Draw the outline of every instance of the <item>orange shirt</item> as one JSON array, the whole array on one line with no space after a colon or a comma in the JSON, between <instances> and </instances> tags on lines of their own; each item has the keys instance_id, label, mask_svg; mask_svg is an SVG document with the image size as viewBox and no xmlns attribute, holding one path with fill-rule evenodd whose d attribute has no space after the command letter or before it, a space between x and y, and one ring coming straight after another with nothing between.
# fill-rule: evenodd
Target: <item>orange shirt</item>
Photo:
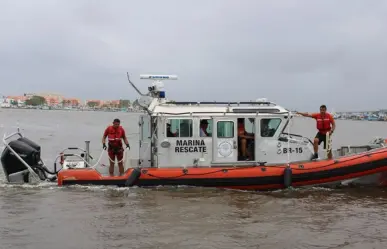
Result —
<instances>
[{"instance_id":1,"label":"orange shirt","mask_svg":"<svg viewBox=\"0 0 387 249\"><path fill-rule=\"evenodd\" d=\"M312 118L316 119L316 126L319 131L321 134L325 134L331 130L331 124L333 124L334 120L332 116L328 113L325 113L325 115L321 115L321 113L314 113L313 115L312 113Z\"/></svg>"}]
</instances>

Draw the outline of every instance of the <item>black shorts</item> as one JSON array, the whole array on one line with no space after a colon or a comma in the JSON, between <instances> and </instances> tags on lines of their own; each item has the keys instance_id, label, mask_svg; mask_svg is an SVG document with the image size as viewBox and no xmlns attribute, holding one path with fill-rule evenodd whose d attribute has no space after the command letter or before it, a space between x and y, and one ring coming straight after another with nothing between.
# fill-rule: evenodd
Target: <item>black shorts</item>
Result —
<instances>
[{"instance_id":1,"label":"black shorts","mask_svg":"<svg viewBox=\"0 0 387 249\"><path fill-rule=\"evenodd\" d=\"M319 132L318 132L315 137L316 138L320 139L319 140L318 145L320 145L323 141L324 143L324 149L326 149L327 140L326 139L326 134L322 134Z\"/></svg>"}]
</instances>

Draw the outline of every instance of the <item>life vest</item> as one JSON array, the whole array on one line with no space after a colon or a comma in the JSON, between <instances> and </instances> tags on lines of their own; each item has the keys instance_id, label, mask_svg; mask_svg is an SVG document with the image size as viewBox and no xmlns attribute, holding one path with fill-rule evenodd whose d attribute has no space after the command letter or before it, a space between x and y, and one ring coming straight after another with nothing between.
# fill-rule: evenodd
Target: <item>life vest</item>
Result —
<instances>
[{"instance_id":1,"label":"life vest","mask_svg":"<svg viewBox=\"0 0 387 249\"><path fill-rule=\"evenodd\" d=\"M123 128L120 126L117 128L112 127L114 126L109 126L107 129L107 133L108 143L110 147L122 147L122 139L124 132Z\"/></svg>"},{"instance_id":2,"label":"life vest","mask_svg":"<svg viewBox=\"0 0 387 249\"><path fill-rule=\"evenodd\" d=\"M320 133L325 134L329 131L331 130L331 116L329 113L325 113L325 115L323 116L319 113L318 113L315 118L317 123L317 129L318 129Z\"/></svg>"}]
</instances>

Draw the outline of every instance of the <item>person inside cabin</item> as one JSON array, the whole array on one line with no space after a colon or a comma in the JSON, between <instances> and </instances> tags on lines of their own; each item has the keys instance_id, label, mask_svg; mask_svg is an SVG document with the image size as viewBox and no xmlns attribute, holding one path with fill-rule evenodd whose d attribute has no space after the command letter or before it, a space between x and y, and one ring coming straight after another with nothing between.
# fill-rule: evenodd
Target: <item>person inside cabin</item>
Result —
<instances>
[{"instance_id":1,"label":"person inside cabin","mask_svg":"<svg viewBox=\"0 0 387 249\"><path fill-rule=\"evenodd\" d=\"M207 137L211 136L207 131L208 125L208 121L206 120L201 120L200 123L200 137Z\"/></svg>"},{"instance_id":2,"label":"person inside cabin","mask_svg":"<svg viewBox=\"0 0 387 249\"><path fill-rule=\"evenodd\" d=\"M107 127L104 132L102 140L103 149L107 149L105 142L106 138L108 138L108 155L110 159L110 163L109 172L110 176L114 176L114 172L115 158L117 158L118 162L119 170L119 174L122 175L124 174L123 159L123 154L124 150L122 144L122 138L127 146L126 147L130 149L129 143L126 136L125 131L122 126L120 126L120 119L114 119L113 124Z\"/></svg>"},{"instance_id":3,"label":"person inside cabin","mask_svg":"<svg viewBox=\"0 0 387 249\"><path fill-rule=\"evenodd\" d=\"M247 148L250 143L254 142L254 135L255 134L246 132L245 127L245 119L243 118L238 118L238 146L240 149L240 156L241 160L250 160L251 158L251 156Z\"/></svg>"},{"instance_id":4,"label":"person inside cabin","mask_svg":"<svg viewBox=\"0 0 387 249\"><path fill-rule=\"evenodd\" d=\"M269 137L273 136L276 130L274 129L270 129L269 125L270 121L270 119L261 119L261 128L260 126L261 133L261 137Z\"/></svg>"},{"instance_id":5,"label":"person inside cabin","mask_svg":"<svg viewBox=\"0 0 387 249\"><path fill-rule=\"evenodd\" d=\"M171 130L171 124L169 123L167 123L167 137L176 137L176 133L178 132L173 133Z\"/></svg>"},{"instance_id":6,"label":"person inside cabin","mask_svg":"<svg viewBox=\"0 0 387 249\"><path fill-rule=\"evenodd\" d=\"M314 113L310 114L308 113L297 112L297 114L307 117L310 117L316 119L316 122L318 131L314 139L314 155L312 159L317 159L318 157L318 147L323 141L324 143L324 149L326 149L327 145L327 139L326 134L332 135L336 127L335 121L333 117L330 113L327 112L327 108L326 105L321 105L320 108L320 112L318 113ZM332 151L330 150L328 154L328 159L332 159Z\"/></svg>"}]
</instances>

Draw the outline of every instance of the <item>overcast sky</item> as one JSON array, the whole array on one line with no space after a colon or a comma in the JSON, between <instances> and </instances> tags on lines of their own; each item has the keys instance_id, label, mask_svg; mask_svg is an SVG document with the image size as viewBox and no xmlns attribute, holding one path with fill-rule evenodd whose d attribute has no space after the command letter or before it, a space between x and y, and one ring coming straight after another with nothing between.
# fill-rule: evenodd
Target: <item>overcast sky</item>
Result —
<instances>
[{"instance_id":1,"label":"overcast sky","mask_svg":"<svg viewBox=\"0 0 387 249\"><path fill-rule=\"evenodd\" d=\"M324 103L331 110L357 110L387 108L387 1L327 0L268 0L264 1L254 0L161 0L147 1L113 0L109 1L57 0L0 0L0 93L7 95L29 92L58 92L70 97L105 99L129 98L133 99L138 96L129 86L126 79L127 70L132 76L132 80L145 91L148 81L139 80L139 74L147 73L178 74L179 81L166 81L167 97L177 100L201 101L206 100L252 100L265 97L286 107L303 111L315 111Z\"/></svg>"}]
</instances>

